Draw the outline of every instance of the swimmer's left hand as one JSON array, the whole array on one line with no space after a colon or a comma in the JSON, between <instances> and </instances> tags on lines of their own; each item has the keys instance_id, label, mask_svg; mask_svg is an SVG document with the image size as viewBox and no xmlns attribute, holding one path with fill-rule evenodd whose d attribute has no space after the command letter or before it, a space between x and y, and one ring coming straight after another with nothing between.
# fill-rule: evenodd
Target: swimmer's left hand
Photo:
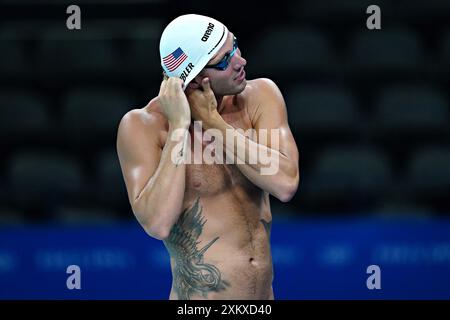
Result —
<instances>
[{"instance_id":1,"label":"swimmer's left hand","mask_svg":"<svg viewBox=\"0 0 450 320\"><path fill-rule=\"evenodd\" d=\"M215 120L220 116L217 110L217 101L215 97L214 93L211 88L209 78L203 78L202 83L203 91L199 89L191 90L193 89L186 89L186 93L191 110L191 114L193 119L198 121L202 121L205 129L212 127Z\"/></svg>"}]
</instances>

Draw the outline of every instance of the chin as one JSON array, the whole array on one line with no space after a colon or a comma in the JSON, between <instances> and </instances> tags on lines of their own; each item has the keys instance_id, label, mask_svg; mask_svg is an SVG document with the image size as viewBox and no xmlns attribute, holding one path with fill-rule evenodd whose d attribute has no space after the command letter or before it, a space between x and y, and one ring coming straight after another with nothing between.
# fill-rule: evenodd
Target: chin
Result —
<instances>
[{"instance_id":1,"label":"chin","mask_svg":"<svg viewBox=\"0 0 450 320\"><path fill-rule=\"evenodd\" d=\"M247 83L245 78L239 85L235 86L230 94L231 95L233 95L241 93L245 88Z\"/></svg>"}]
</instances>

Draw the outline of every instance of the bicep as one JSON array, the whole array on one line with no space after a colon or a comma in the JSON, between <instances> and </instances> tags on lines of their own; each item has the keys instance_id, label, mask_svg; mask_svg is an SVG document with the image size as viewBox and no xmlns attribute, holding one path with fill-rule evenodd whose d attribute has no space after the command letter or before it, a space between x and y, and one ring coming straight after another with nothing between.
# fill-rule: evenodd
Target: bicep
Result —
<instances>
[{"instance_id":1,"label":"bicep","mask_svg":"<svg viewBox=\"0 0 450 320\"><path fill-rule=\"evenodd\" d=\"M298 150L293 136L289 126L285 101L277 86L269 80L265 80L261 85L260 91L264 93L260 97L257 110L255 114L254 123L254 127L258 134L258 143L263 143L269 147L277 150L290 159L294 160L298 160ZM263 138L264 136L267 136L264 142Z\"/></svg>"},{"instance_id":2,"label":"bicep","mask_svg":"<svg viewBox=\"0 0 450 320\"><path fill-rule=\"evenodd\" d=\"M139 118L132 115L126 115L122 120L119 126L117 141L117 150L120 164L127 190L130 203L133 204L155 172L158 166L160 159L162 150L158 142L158 138L156 130L143 123Z\"/></svg>"}]
</instances>

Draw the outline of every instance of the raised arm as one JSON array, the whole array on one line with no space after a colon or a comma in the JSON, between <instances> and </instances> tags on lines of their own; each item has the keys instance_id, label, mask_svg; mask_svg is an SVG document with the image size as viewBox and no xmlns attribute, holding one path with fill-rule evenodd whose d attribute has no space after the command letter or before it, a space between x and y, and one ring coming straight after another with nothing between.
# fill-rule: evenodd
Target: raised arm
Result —
<instances>
[{"instance_id":1,"label":"raised arm","mask_svg":"<svg viewBox=\"0 0 450 320\"><path fill-rule=\"evenodd\" d=\"M225 150L236 159L237 166L244 175L257 186L284 202L289 201L294 195L297 190L299 182L299 156L297 147L288 124L285 102L277 86L270 79L258 79L253 81L252 107L249 111L255 134L251 137L246 135L226 122L217 111L216 101L207 81L203 79L204 92L197 90L191 93L189 100L194 117L203 121L203 126L208 129L217 129L222 133L218 137L224 145ZM233 139L236 143L226 143L228 138Z\"/></svg>"},{"instance_id":2,"label":"raised arm","mask_svg":"<svg viewBox=\"0 0 450 320\"><path fill-rule=\"evenodd\" d=\"M283 97L279 89L274 82L268 79L258 79L256 82L258 93L256 107L252 113L252 124L257 133L256 138L258 145L254 146L250 141L249 144L250 150L265 151L265 147L269 148L268 154L271 155L278 152L277 157L269 157L269 159L278 159L275 163L279 166L277 171L272 170L275 174L266 176L262 175L253 175L247 165L238 165L242 171L243 169L255 178L258 182L264 186L270 186L267 189L280 200L285 202L291 199L297 190L300 178L299 165L299 154L297 146L291 131L289 127L285 102ZM253 170L262 170L257 166L252 166ZM267 139L264 138L267 132Z\"/></svg>"},{"instance_id":3,"label":"raised arm","mask_svg":"<svg viewBox=\"0 0 450 320\"><path fill-rule=\"evenodd\" d=\"M185 171L184 156L187 135L182 133L187 133L190 121L190 113L186 98L181 88L181 82L174 78L162 82L159 98L162 108L169 122L169 129L166 142L163 147L159 141L160 120L161 115L149 114L142 110L133 110L126 114L122 119L119 126L117 140L117 150L122 171L127 189L129 200L136 218L147 233L153 237L162 240L166 239L182 211L182 206L185 188Z\"/></svg>"}]
</instances>

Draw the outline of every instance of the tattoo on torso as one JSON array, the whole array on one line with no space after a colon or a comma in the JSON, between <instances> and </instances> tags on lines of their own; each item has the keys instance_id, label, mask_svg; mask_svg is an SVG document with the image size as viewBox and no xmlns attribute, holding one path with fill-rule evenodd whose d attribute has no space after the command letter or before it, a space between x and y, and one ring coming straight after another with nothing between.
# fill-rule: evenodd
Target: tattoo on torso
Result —
<instances>
[{"instance_id":1,"label":"tattoo on torso","mask_svg":"<svg viewBox=\"0 0 450 320\"><path fill-rule=\"evenodd\" d=\"M198 197L193 206L182 213L177 222L172 228L168 239L164 242L171 256L175 260L175 264L173 273L173 287L179 299L184 300L190 299L194 295L201 295L206 299L208 292L216 292L224 290L230 285L222 279L221 271L215 266L204 262L204 254L220 237L214 238L206 245L199 249L198 246L201 241L198 241L206 221L202 214L202 208Z\"/></svg>"}]
</instances>

